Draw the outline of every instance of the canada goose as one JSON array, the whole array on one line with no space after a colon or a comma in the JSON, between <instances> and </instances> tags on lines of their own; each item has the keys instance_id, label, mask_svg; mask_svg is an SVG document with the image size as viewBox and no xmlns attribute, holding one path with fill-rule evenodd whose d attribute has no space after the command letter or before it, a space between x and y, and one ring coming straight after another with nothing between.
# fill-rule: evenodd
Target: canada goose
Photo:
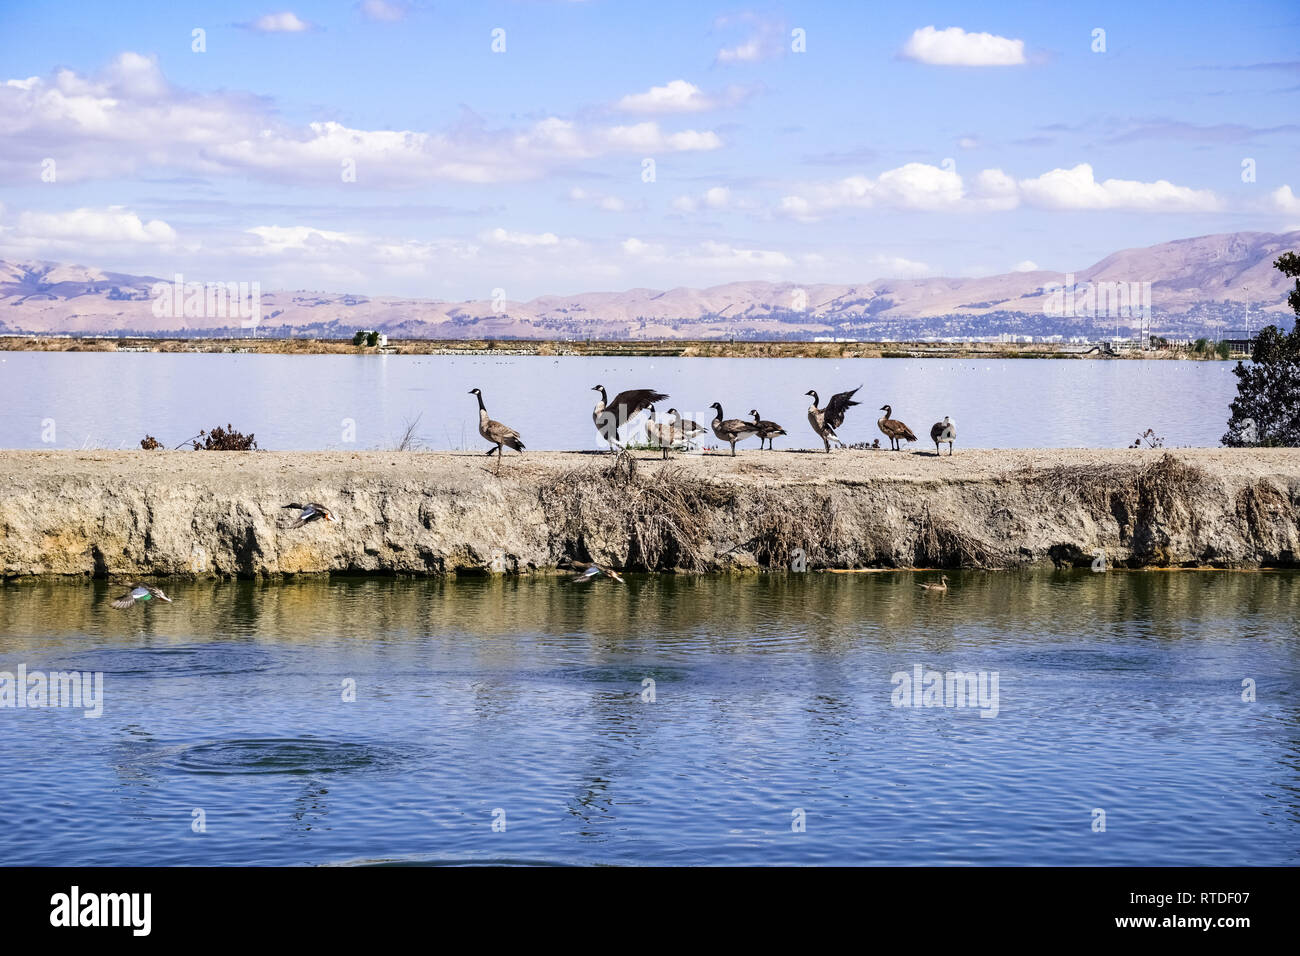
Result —
<instances>
[{"instance_id":1,"label":"canada goose","mask_svg":"<svg viewBox=\"0 0 1300 956\"><path fill-rule=\"evenodd\" d=\"M947 415L942 422L935 423L932 427L930 433L936 447L936 456L940 453L940 444L944 442L949 444L951 457L954 442L956 436L955 425Z\"/></svg>"},{"instance_id":2,"label":"canada goose","mask_svg":"<svg viewBox=\"0 0 1300 956\"><path fill-rule=\"evenodd\" d=\"M722 406L717 401L710 405L717 413L711 424L715 436L722 440L730 443L732 456L735 456L735 443L757 432L758 426L751 422L738 419L724 419Z\"/></svg>"},{"instance_id":3,"label":"canada goose","mask_svg":"<svg viewBox=\"0 0 1300 956\"><path fill-rule=\"evenodd\" d=\"M310 522L323 519L328 522L336 522L337 520L329 510L319 503L310 503L304 504L293 503L282 506L285 509L299 510L301 513L295 522L289 526L291 530L301 527Z\"/></svg>"},{"instance_id":4,"label":"canada goose","mask_svg":"<svg viewBox=\"0 0 1300 956\"><path fill-rule=\"evenodd\" d=\"M619 429L640 412L654 403L666 399L670 396L651 389L632 389L618 393L612 402L609 401L606 391L602 385L596 385L592 390L600 392L600 398L593 410L593 420L599 435L612 446L620 444Z\"/></svg>"},{"instance_id":5,"label":"canada goose","mask_svg":"<svg viewBox=\"0 0 1300 956\"><path fill-rule=\"evenodd\" d=\"M646 425L647 436L655 441L660 447L663 453L663 459L667 459L670 448L678 447L682 436L671 422L659 423L656 419L655 407L651 405L649 409L649 420Z\"/></svg>"},{"instance_id":6,"label":"canada goose","mask_svg":"<svg viewBox=\"0 0 1300 956\"><path fill-rule=\"evenodd\" d=\"M565 557L559 566L575 572L569 580L578 583L587 583L600 576L605 576L621 583L625 583L623 578L616 572L593 563L584 562Z\"/></svg>"},{"instance_id":7,"label":"canada goose","mask_svg":"<svg viewBox=\"0 0 1300 956\"><path fill-rule=\"evenodd\" d=\"M851 398L861 386L852 390L835 394L824 408L818 408L819 397L815 389L804 393L814 399L808 410L808 420L813 429L823 440L827 453L831 451L830 441L835 441L842 447L846 447L836 434L836 429L842 425L848 408L861 404Z\"/></svg>"},{"instance_id":8,"label":"canada goose","mask_svg":"<svg viewBox=\"0 0 1300 956\"><path fill-rule=\"evenodd\" d=\"M706 429L694 421L683 419L678 411L674 408L669 409L670 420L676 433L683 438L688 447L692 445L695 438L708 433Z\"/></svg>"},{"instance_id":9,"label":"canada goose","mask_svg":"<svg viewBox=\"0 0 1300 956\"><path fill-rule=\"evenodd\" d=\"M497 469L499 471L504 446L508 446L520 453L526 448L518 432L498 421L491 419L486 411L480 388L474 388L468 393L476 396L479 408L479 430L482 437L496 446L488 450L486 454L490 455L495 452L498 458Z\"/></svg>"},{"instance_id":10,"label":"canada goose","mask_svg":"<svg viewBox=\"0 0 1300 956\"><path fill-rule=\"evenodd\" d=\"M891 440L891 450L900 450L900 440L906 440L912 443L918 439L905 423L891 418L892 412L891 406L885 405L879 409L885 412L884 418L878 419L878 425L881 431Z\"/></svg>"},{"instance_id":11,"label":"canada goose","mask_svg":"<svg viewBox=\"0 0 1300 956\"><path fill-rule=\"evenodd\" d=\"M778 424L774 422L762 420L757 410L751 409L751 414L757 427L757 433L760 438L760 449L762 449L764 440L768 440L769 448L772 448L772 439L778 435L787 435L786 431Z\"/></svg>"},{"instance_id":12,"label":"canada goose","mask_svg":"<svg viewBox=\"0 0 1300 956\"><path fill-rule=\"evenodd\" d=\"M944 591L948 590L948 579L946 575L941 575L941 583L920 583L918 586L923 589L934 591Z\"/></svg>"},{"instance_id":13,"label":"canada goose","mask_svg":"<svg viewBox=\"0 0 1300 956\"><path fill-rule=\"evenodd\" d=\"M111 606L117 609L126 609L131 607L137 602L146 602L155 598L171 604L171 599L165 595L161 589L154 587L133 582L126 582L127 592L111 602Z\"/></svg>"}]
</instances>

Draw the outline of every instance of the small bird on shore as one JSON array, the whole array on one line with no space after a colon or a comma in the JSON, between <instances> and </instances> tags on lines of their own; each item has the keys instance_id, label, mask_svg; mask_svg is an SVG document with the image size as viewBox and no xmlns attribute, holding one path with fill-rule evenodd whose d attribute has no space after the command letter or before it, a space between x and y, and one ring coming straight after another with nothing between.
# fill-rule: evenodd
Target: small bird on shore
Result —
<instances>
[{"instance_id":1,"label":"small bird on shore","mask_svg":"<svg viewBox=\"0 0 1300 956\"><path fill-rule=\"evenodd\" d=\"M808 410L808 420L814 431L822 438L827 454L831 451L831 441L837 442L841 447L846 447L844 442L837 437L836 431L843 423L848 408L861 404L851 398L861 387L833 395L824 408L818 408L819 397L815 389L804 393L814 399Z\"/></svg>"},{"instance_id":2,"label":"small bird on shore","mask_svg":"<svg viewBox=\"0 0 1300 956\"><path fill-rule=\"evenodd\" d=\"M569 578L574 583L587 583L598 577L604 576L621 583L625 583L624 579L614 570L602 567L597 564L567 558L561 563L561 567L576 572Z\"/></svg>"},{"instance_id":3,"label":"small bird on shore","mask_svg":"<svg viewBox=\"0 0 1300 956\"><path fill-rule=\"evenodd\" d=\"M930 433L936 447L936 456L940 453L940 444L946 442L949 446L951 458L953 451L953 443L956 436L955 425L947 415L942 422L935 423L932 427Z\"/></svg>"},{"instance_id":4,"label":"small bird on shore","mask_svg":"<svg viewBox=\"0 0 1300 956\"><path fill-rule=\"evenodd\" d=\"M473 388L468 394L476 396L479 408L479 429L481 436L496 446L487 451L486 455L491 455L495 452L498 458L497 471L499 471L504 446L508 446L521 453L526 449L518 432L498 421L491 419L486 411L480 388Z\"/></svg>"},{"instance_id":5,"label":"small bird on shore","mask_svg":"<svg viewBox=\"0 0 1300 956\"><path fill-rule=\"evenodd\" d=\"M329 509L318 503L310 503L304 504L292 503L282 506L285 509L299 510L301 513L294 523L289 526L290 530L299 528L313 521L322 520L329 522L336 522L337 520Z\"/></svg>"},{"instance_id":6,"label":"small bird on shore","mask_svg":"<svg viewBox=\"0 0 1300 956\"><path fill-rule=\"evenodd\" d=\"M773 421L762 420L758 410L751 409L750 415L752 416L757 427L757 433L760 440L760 450L762 449L764 440L768 442L769 449L773 449L772 440L775 436L788 434L783 427Z\"/></svg>"},{"instance_id":7,"label":"small bird on shore","mask_svg":"<svg viewBox=\"0 0 1300 956\"><path fill-rule=\"evenodd\" d=\"M751 422L739 419L725 419L722 407L717 401L710 405L717 413L711 424L715 436L719 439L730 443L732 457L735 457L735 446L737 441L742 440L757 432L758 426Z\"/></svg>"},{"instance_id":8,"label":"small bird on shore","mask_svg":"<svg viewBox=\"0 0 1300 956\"><path fill-rule=\"evenodd\" d=\"M707 433L708 430L692 420L683 419L677 409L669 408L670 420L677 434L681 436L689 447L694 443L694 439Z\"/></svg>"},{"instance_id":9,"label":"small bird on shore","mask_svg":"<svg viewBox=\"0 0 1300 956\"><path fill-rule=\"evenodd\" d=\"M117 609L128 609L138 602L147 602L155 598L171 604L171 599L159 588L134 582L126 582L127 591L119 597L111 602L111 606Z\"/></svg>"},{"instance_id":10,"label":"small bird on shore","mask_svg":"<svg viewBox=\"0 0 1300 956\"><path fill-rule=\"evenodd\" d=\"M884 418L878 419L878 426L890 441L892 450L900 450L900 441L905 440L914 443L918 438L905 423L892 417L892 408L888 405L883 405L880 410L885 412Z\"/></svg>"},{"instance_id":11,"label":"small bird on shore","mask_svg":"<svg viewBox=\"0 0 1300 956\"><path fill-rule=\"evenodd\" d=\"M931 591L948 591L948 579L946 575L942 575L940 583L920 583L918 586L923 589Z\"/></svg>"},{"instance_id":12,"label":"small bird on shore","mask_svg":"<svg viewBox=\"0 0 1300 956\"><path fill-rule=\"evenodd\" d=\"M593 409L593 421L599 436L613 446L620 446L619 430L635 416L657 402L665 400L670 396L652 389L636 389L626 390L617 394L611 403L608 398L605 388L600 384L591 389L600 393L600 397Z\"/></svg>"}]
</instances>

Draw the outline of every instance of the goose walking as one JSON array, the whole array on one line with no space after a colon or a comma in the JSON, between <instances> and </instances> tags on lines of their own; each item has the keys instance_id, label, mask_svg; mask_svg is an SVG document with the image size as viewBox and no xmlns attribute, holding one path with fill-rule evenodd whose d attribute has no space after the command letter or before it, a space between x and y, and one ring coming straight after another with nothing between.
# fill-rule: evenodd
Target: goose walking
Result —
<instances>
[{"instance_id":1,"label":"goose walking","mask_svg":"<svg viewBox=\"0 0 1300 956\"><path fill-rule=\"evenodd\" d=\"M670 396L652 389L632 389L618 393L613 400L609 401L605 388L600 384L591 389L600 393L600 397L593 409L593 419L598 435L612 446L620 446L619 430L632 418L656 402L665 400Z\"/></svg>"},{"instance_id":2,"label":"goose walking","mask_svg":"<svg viewBox=\"0 0 1300 956\"><path fill-rule=\"evenodd\" d=\"M671 422L657 422L655 408L651 405L649 411L649 419L646 426L647 436L652 439L661 449L665 460L669 457L668 452L672 448L680 446L682 436Z\"/></svg>"},{"instance_id":3,"label":"goose walking","mask_svg":"<svg viewBox=\"0 0 1300 956\"><path fill-rule=\"evenodd\" d=\"M476 396L479 408L479 430L482 437L489 442L494 443L495 447L488 450L486 454L490 455L495 452L498 458L497 471L499 471L504 446L508 446L520 453L526 448L518 432L498 421L491 419L486 411L480 388L473 388L468 394Z\"/></svg>"},{"instance_id":4,"label":"goose walking","mask_svg":"<svg viewBox=\"0 0 1300 956\"><path fill-rule=\"evenodd\" d=\"M301 512L298 518L289 526L290 530L299 528L310 522L318 520L324 520L328 522L336 522L337 520L329 509L318 503L310 503L304 504L293 503L282 506L283 508L297 510Z\"/></svg>"},{"instance_id":5,"label":"goose walking","mask_svg":"<svg viewBox=\"0 0 1300 956\"><path fill-rule=\"evenodd\" d=\"M931 591L944 591L948 590L948 579L946 575L942 575L940 583L920 583L918 586L923 589Z\"/></svg>"},{"instance_id":6,"label":"goose walking","mask_svg":"<svg viewBox=\"0 0 1300 956\"><path fill-rule=\"evenodd\" d=\"M947 415L942 422L935 423L932 427L930 433L936 447L936 455L940 454L940 444L946 442L949 446L951 458L953 451L953 443L956 436L955 425Z\"/></svg>"},{"instance_id":7,"label":"goose walking","mask_svg":"<svg viewBox=\"0 0 1300 956\"><path fill-rule=\"evenodd\" d=\"M844 442L837 437L836 431L843 423L848 408L861 404L851 398L861 387L833 395L824 408L819 408L819 395L814 389L804 393L814 399L808 410L808 420L814 431L822 438L827 453L830 453L832 440L842 447L846 447Z\"/></svg>"},{"instance_id":8,"label":"goose walking","mask_svg":"<svg viewBox=\"0 0 1300 956\"><path fill-rule=\"evenodd\" d=\"M900 450L900 441L905 440L911 442L917 441L917 437L906 424L899 420L891 418L892 412L891 406L885 405L879 409L885 412L884 418L878 419L878 425L881 431L891 440L891 450Z\"/></svg>"},{"instance_id":9,"label":"goose walking","mask_svg":"<svg viewBox=\"0 0 1300 956\"><path fill-rule=\"evenodd\" d=\"M742 440L757 432L758 426L751 422L739 419L725 419L722 407L717 401L710 405L717 413L711 424L715 436L723 441L729 442L731 447L731 455L735 458L735 446L737 441Z\"/></svg>"},{"instance_id":10,"label":"goose walking","mask_svg":"<svg viewBox=\"0 0 1300 956\"><path fill-rule=\"evenodd\" d=\"M676 433L682 437L688 447L692 445L695 438L705 434L709 431L692 420L683 419L678 411L674 408L669 409L670 420Z\"/></svg>"},{"instance_id":11,"label":"goose walking","mask_svg":"<svg viewBox=\"0 0 1300 956\"><path fill-rule=\"evenodd\" d=\"M769 449L773 451L772 440L775 436L788 434L779 424L771 421L762 420L757 410L751 409L751 414L757 427L757 433L760 440L760 450L762 449L764 440L768 442Z\"/></svg>"},{"instance_id":12,"label":"goose walking","mask_svg":"<svg viewBox=\"0 0 1300 956\"><path fill-rule=\"evenodd\" d=\"M127 591L119 597L111 602L111 606L117 609L128 609L138 602L142 603L147 602L155 598L171 604L171 599L159 588L133 582L126 582Z\"/></svg>"}]
</instances>

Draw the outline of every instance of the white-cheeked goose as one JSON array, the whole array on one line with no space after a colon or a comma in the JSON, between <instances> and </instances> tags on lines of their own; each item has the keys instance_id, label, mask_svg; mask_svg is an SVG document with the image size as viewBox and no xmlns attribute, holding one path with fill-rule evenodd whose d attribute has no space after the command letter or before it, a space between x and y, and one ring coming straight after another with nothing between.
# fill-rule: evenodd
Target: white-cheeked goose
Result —
<instances>
[{"instance_id":1,"label":"white-cheeked goose","mask_svg":"<svg viewBox=\"0 0 1300 956\"><path fill-rule=\"evenodd\" d=\"M495 445L485 453L490 455L495 452L498 458L497 467L499 471L504 445L521 453L526 449L518 432L498 421L491 419L486 411L480 388L474 388L468 393L477 397L479 409L479 430L482 437Z\"/></svg>"},{"instance_id":2,"label":"white-cheeked goose","mask_svg":"<svg viewBox=\"0 0 1300 956\"><path fill-rule=\"evenodd\" d=\"M758 410L751 409L750 415L752 416L757 427L757 433L760 440L760 450L762 449L764 440L768 442L769 449L773 449L772 440L775 436L788 434L783 427L773 421L762 420Z\"/></svg>"},{"instance_id":3,"label":"white-cheeked goose","mask_svg":"<svg viewBox=\"0 0 1300 956\"><path fill-rule=\"evenodd\" d=\"M737 441L742 440L757 432L758 426L752 422L739 419L725 419L722 407L717 401L710 405L716 412L715 417L711 423L712 429L716 437L723 441L730 443L732 457L735 457L735 446Z\"/></svg>"},{"instance_id":4,"label":"white-cheeked goose","mask_svg":"<svg viewBox=\"0 0 1300 956\"><path fill-rule=\"evenodd\" d=\"M819 395L814 389L804 393L814 399L808 410L808 420L814 431L822 438L827 454L831 449L831 441L837 442L841 447L846 447L844 442L838 438L836 431L843 423L848 408L861 404L851 398L861 387L833 395L824 408L819 408Z\"/></svg>"},{"instance_id":5,"label":"white-cheeked goose","mask_svg":"<svg viewBox=\"0 0 1300 956\"><path fill-rule=\"evenodd\" d=\"M880 408L885 412L884 418L878 419L878 425L881 431L891 442L891 450L900 450L900 441L905 440L914 443L918 438L905 423L892 417L892 408L888 404Z\"/></svg>"},{"instance_id":6,"label":"white-cheeked goose","mask_svg":"<svg viewBox=\"0 0 1300 956\"><path fill-rule=\"evenodd\" d=\"M591 389L600 393L600 397L593 409L593 419L598 435L612 446L618 447L622 443L619 434L621 428L635 416L656 402L665 400L670 396L652 389L631 389L618 393L611 403L603 386L599 384Z\"/></svg>"},{"instance_id":7,"label":"white-cheeked goose","mask_svg":"<svg viewBox=\"0 0 1300 956\"><path fill-rule=\"evenodd\" d=\"M947 415L942 422L935 423L932 427L930 433L936 447L936 455L940 454L940 444L946 442L949 446L951 458L953 451L953 443L956 436L955 425Z\"/></svg>"}]
</instances>

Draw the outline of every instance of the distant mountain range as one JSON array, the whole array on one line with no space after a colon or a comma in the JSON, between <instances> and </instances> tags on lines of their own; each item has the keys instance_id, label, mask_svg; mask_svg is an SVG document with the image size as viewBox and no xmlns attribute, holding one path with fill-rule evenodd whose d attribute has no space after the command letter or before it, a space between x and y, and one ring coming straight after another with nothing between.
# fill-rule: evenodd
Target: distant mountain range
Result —
<instances>
[{"instance_id":1,"label":"distant mountain range","mask_svg":"<svg viewBox=\"0 0 1300 956\"><path fill-rule=\"evenodd\" d=\"M1240 232L1186 239L1117 252L1073 274L1080 291L1053 306L1052 287L1068 282L1062 272L1018 272L980 278L881 279L851 285L739 282L706 288L647 289L543 296L528 302L442 301L263 289L258 335L340 337L365 327L410 338L783 339L837 338L904 339L1013 335L1098 337L1114 333L1116 322L1102 301L1097 315L1083 283L1148 283L1153 332L1182 336L1210 335L1244 326L1246 301L1252 303L1252 326L1290 318L1285 302L1290 283L1271 264L1281 252L1300 249L1300 231L1283 234ZM208 336L250 334L238 316L214 315L155 314L152 286L170 280L47 262L0 261L0 332Z\"/></svg>"}]
</instances>

